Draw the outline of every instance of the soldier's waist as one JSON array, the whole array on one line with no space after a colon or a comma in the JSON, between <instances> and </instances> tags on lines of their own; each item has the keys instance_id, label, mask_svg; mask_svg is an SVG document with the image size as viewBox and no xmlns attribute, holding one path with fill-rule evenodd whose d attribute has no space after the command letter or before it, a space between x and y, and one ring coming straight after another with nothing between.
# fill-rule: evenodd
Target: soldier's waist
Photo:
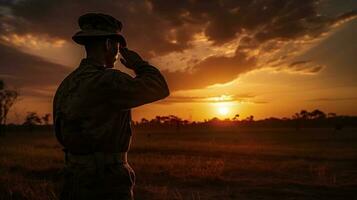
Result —
<instances>
[{"instance_id":1,"label":"soldier's waist","mask_svg":"<svg viewBox=\"0 0 357 200\"><path fill-rule=\"evenodd\" d=\"M96 152L85 154L74 154L70 152L67 152L65 156L66 156L66 162L76 164L90 165L92 164L96 165L101 164L101 165L106 164L123 163L123 164L127 163L127 152L108 153L100 152Z\"/></svg>"}]
</instances>

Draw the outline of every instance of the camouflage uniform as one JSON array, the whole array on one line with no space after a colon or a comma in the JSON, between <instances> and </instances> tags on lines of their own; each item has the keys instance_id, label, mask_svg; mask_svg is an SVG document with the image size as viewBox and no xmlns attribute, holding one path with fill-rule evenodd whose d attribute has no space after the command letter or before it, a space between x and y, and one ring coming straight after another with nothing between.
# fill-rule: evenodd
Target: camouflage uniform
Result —
<instances>
[{"instance_id":1,"label":"camouflage uniform","mask_svg":"<svg viewBox=\"0 0 357 200\"><path fill-rule=\"evenodd\" d=\"M133 78L127 74L115 69L108 69L87 58L82 60L78 68L65 78L56 91L53 104L55 132L58 140L68 152L65 171L65 181L61 199L132 199L132 189L135 183L135 173L124 159L117 159L116 153L122 154L128 151L132 134L131 129L131 108L162 99L170 94L165 80L158 69L146 63L134 69L137 77Z\"/></svg>"}]
</instances>

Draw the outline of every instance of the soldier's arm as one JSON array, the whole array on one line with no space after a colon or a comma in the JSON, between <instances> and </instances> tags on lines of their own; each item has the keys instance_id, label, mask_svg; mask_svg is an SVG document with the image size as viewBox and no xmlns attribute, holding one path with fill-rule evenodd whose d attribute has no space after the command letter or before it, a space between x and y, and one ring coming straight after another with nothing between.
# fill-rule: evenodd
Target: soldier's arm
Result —
<instances>
[{"instance_id":1,"label":"soldier's arm","mask_svg":"<svg viewBox=\"0 0 357 200\"><path fill-rule=\"evenodd\" d=\"M52 113L53 123L55 135L59 143L63 146L64 144L62 134L60 129L60 125L61 121L60 115L58 111L59 110L58 107L59 99L61 95L61 92L63 83L60 84L62 85L60 85L55 93L53 101L53 111Z\"/></svg>"},{"instance_id":2,"label":"soldier's arm","mask_svg":"<svg viewBox=\"0 0 357 200\"><path fill-rule=\"evenodd\" d=\"M149 103L162 99L170 95L169 89L165 79L158 69L153 66L146 63L142 63L141 65L134 69L136 76L134 78L124 73L117 70L107 70L111 75L110 81L107 85L109 89L110 94L107 95L112 103L117 106L121 109L128 109L132 108Z\"/></svg>"}]
</instances>

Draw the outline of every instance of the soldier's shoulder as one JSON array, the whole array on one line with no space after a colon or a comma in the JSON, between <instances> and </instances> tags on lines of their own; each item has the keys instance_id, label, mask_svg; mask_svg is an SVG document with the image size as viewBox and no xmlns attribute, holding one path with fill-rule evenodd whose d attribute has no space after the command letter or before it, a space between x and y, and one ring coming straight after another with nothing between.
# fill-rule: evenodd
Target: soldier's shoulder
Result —
<instances>
[{"instance_id":1,"label":"soldier's shoulder","mask_svg":"<svg viewBox=\"0 0 357 200\"><path fill-rule=\"evenodd\" d=\"M56 91L56 93L61 93L65 92L68 88L70 84L71 80L75 74L72 72L70 73L66 76L64 78L59 85Z\"/></svg>"}]
</instances>

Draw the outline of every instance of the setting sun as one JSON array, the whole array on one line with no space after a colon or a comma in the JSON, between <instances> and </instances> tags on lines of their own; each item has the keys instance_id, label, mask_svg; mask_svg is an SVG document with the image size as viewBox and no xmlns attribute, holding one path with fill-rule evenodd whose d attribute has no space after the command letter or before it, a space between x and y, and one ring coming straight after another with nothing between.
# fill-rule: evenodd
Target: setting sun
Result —
<instances>
[{"instance_id":1,"label":"setting sun","mask_svg":"<svg viewBox=\"0 0 357 200\"><path fill-rule=\"evenodd\" d=\"M223 108L223 106L218 108L218 113L221 115L227 115L229 112L229 108L224 106Z\"/></svg>"}]
</instances>

